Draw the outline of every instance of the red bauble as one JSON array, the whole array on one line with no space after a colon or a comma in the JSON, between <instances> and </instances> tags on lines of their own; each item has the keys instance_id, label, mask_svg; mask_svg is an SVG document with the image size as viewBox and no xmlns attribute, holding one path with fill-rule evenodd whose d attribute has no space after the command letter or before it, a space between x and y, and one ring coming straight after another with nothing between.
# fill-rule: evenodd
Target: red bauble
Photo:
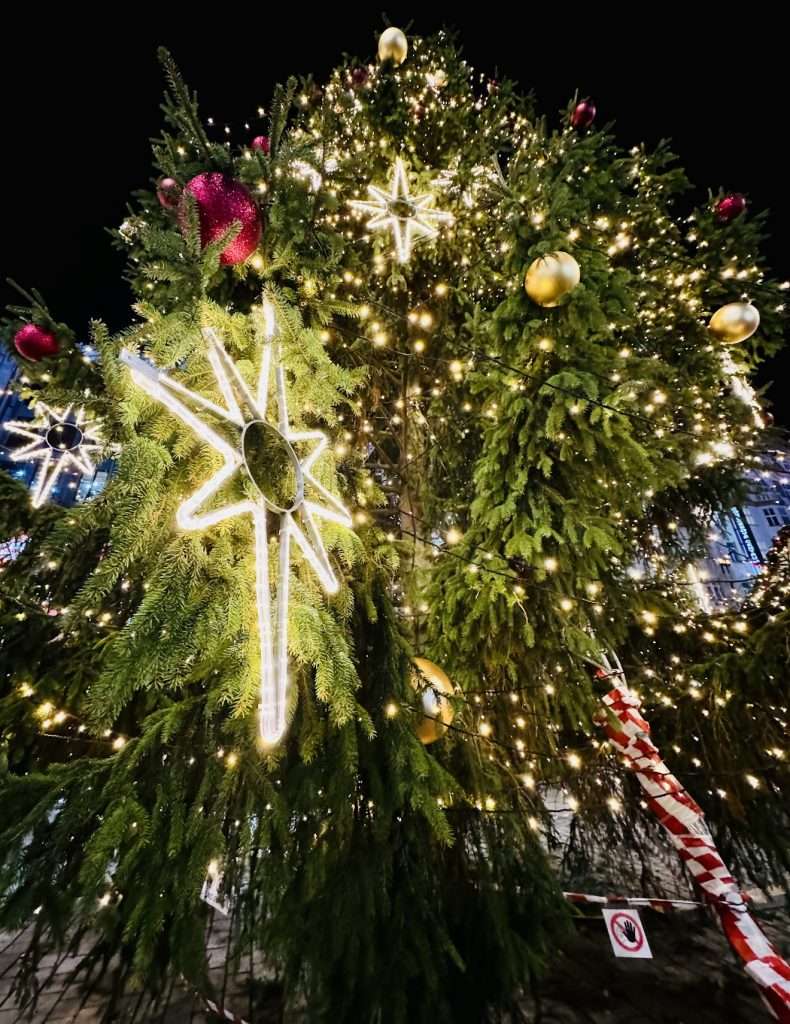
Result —
<instances>
[{"instance_id":1,"label":"red bauble","mask_svg":"<svg viewBox=\"0 0 790 1024\"><path fill-rule=\"evenodd\" d=\"M14 344L17 351L24 358L34 362L38 362L45 358L53 356L59 352L59 344L56 335L33 323L28 323L15 333Z\"/></svg>"},{"instance_id":2,"label":"red bauble","mask_svg":"<svg viewBox=\"0 0 790 1024\"><path fill-rule=\"evenodd\" d=\"M576 129L583 129L589 127L594 121L597 111L596 104L588 98L578 103L571 114L570 121L572 127Z\"/></svg>"},{"instance_id":3,"label":"red bauble","mask_svg":"<svg viewBox=\"0 0 790 1024\"><path fill-rule=\"evenodd\" d=\"M351 74L351 81L354 87L359 87L363 86L368 82L369 74L367 68L359 66L352 69Z\"/></svg>"},{"instance_id":4,"label":"red bauble","mask_svg":"<svg viewBox=\"0 0 790 1024\"><path fill-rule=\"evenodd\" d=\"M238 221L241 225L241 230L222 252L220 262L225 265L233 265L243 262L254 252L260 239L262 228L259 209L252 195L245 186L228 175L218 172L206 172L196 176L185 187L179 209L179 219L182 230L186 230L187 220L187 195L192 196L196 202L200 227L201 243L204 247L218 239Z\"/></svg>"},{"instance_id":5,"label":"red bauble","mask_svg":"<svg viewBox=\"0 0 790 1024\"><path fill-rule=\"evenodd\" d=\"M261 152L266 155L268 155L270 151L270 140L268 136L264 135L259 135L251 140L251 148Z\"/></svg>"},{"instance_id":6,"label":"red bauble","mask_svg":"<svg viewBox=\"0 0 790 1024\"><path fill-rule=\"evenodd\" d=\"M732 193L727 195L715 204L714 209L714 213L718 220L723 223L729 223L743 213L747 205L745 197L741 194L737 193Z\"/></svg>"},{"instance_id":7,"label":"red bauble","mask_svg":"<svg viewBox=\"0 0 790 1024\"><path fill-rule=\"evenodd\" d=\"M156 192L158 200L161 206L167 208L174 208L178 206L180 189L176 180L167 176L159 181Z\"/></svg>"}]
</instances>

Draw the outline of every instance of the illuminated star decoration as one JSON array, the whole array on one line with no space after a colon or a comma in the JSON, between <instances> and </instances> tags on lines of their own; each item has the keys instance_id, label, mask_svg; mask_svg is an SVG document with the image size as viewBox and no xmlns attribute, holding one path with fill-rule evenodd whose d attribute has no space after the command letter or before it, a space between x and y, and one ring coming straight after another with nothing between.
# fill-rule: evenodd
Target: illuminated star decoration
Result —
<instances>
[{"instance_id":1,"label":"illuminated star decoration","mask_svg":"<svg viewBox=\"0 0 790 1024\"><path fill-rule=\"evenodd\" d=\"M433 225L453 223L452 213L433 209L434 196L430 194L410 195L407 171L402 160L397 158L392 172L388 192L374 185L368 185L368 192L371 197L369 201L353 200L349 204L353 209L372 215L366 226L370 229L392 230L396 259L403 264L409 261L413 243L420 238L436 238L439 230Z\"/></svg>"},{"instance_id":2,"label":"illuminated star decoration","mask_svg":"<svg viewBox=\"0 0 790 1024\"><path fill-rule=\"evenodd\" d=\"M34 408L35 416L33 420L8 421L4 426L13 433L28 439L28 444L9 453L13 462L38 460L41 464L33 485L31 500L34 508L40 508L46 501L61 474L69 470L87 475L94 474L95 468L89 453L103 445L95 425L88 422L83 407L74 412L72 405L62 410L54 409L39 401Z\"/></svg>"},{"instance_id":3,"label":"illuminated star decoration","mask_svg":"<svg viewBox=\"0 0 790 1024\"><path fill-rule=\"evenodd\" d=\"M276 339L273 307L264 302L266 337L256 391L252 392L212 328L204 328L207 356L224 400L224 407L188 389L151 364L125 351L121 356L136 384L168 409L223 458L223 466L177 508L177 525L186 530L200 530L239 515L250 514L253 518L257 616L260 653L260 734L266 744L276 743L286 730L288 679L288 612L291 545L294 541L328 593L335 593L340 587L315 522L316 518L351 526L351 516L341 503L312 476L312 468L329 443L323 431L293 431L289 422L280 346ZM255 497L215 506L211 500L238 474L253 485ZM273 487L267 472L275 465L265 457L277 447L292 489L285 501ZM272 600L269 566L268 518L277 516L279 545L275 605ZM231 443L206 422L206 413L221 421L234 439ZM266 418L272 381L276 404L276 420ZM312 450L303 458L297 457L293 443L313 443ZM202 415L195 414L182 399L198 407Z\"/></svg>"}]
</instances>

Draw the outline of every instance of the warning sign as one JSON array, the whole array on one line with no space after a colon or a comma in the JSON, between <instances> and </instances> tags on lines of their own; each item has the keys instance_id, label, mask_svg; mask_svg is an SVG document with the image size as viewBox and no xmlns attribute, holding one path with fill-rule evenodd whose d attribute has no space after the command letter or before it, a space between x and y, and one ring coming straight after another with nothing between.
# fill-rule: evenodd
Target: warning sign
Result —
<instances>
[{"instance_id":1,"label":"warning sign","mask_svg":"<svg viewBox=\"0 0 790 1024\"><path fill-rule=\"evenodd\" d=\"M653 958L637 909L602 909L614 954L618 957L633 958Z\"/></svg>"}]
</instances>

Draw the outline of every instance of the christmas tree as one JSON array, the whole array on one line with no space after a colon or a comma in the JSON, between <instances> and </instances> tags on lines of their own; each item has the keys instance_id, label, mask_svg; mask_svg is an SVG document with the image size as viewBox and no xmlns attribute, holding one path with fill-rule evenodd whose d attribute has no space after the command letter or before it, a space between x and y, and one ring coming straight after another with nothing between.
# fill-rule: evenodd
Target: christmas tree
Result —
<instances>
[{"instance_id":1,"label":"christmas tree","mask_svg":"<svg viewBox=\"0 0 790 1024\"><path fill-rule=\"evenodd\" d=\"M480 1020L514 1006L540 973L569 924L553 849L557 798L573 818L566 868L581 875L603 848L643 856L661 807L622 742L614 691L639 696L679 798L691 791L729 867L762 881L790 868L784 763L787 616L704 614L687 576L715 516L740 498L743 474L766 445L759 405L740 379L780 346L784 293L759 260L764 221L730 193L693 207L687 181L667 148L621 150L597 123L593 101L574 99L561 115L543 120L512 84L475 75L448 34L421 40L388 28L375 63L347 58L326 83L292 80L276 90L256 136L235 147L208 126L168 54L164 133L154 146L155 178L117 232L135 299L128 329L117 337L95 322L87 340L60 323L37 292L12 312L21 391L34 417L14 421L12 458L38 466L32 493L3 477L3 539L15 542L2 573L0 928L33 926L19 994L26 999L38 964L50 951L89 946L83 970L114 969L114 995L134 985L162 993L177 978L206 990L206 876L229 912L235 953L261 949L287 1004L321 1020ZM110 460L105 490L72 508L49 501L59 477Z\"/></svg>"}]
</instances>

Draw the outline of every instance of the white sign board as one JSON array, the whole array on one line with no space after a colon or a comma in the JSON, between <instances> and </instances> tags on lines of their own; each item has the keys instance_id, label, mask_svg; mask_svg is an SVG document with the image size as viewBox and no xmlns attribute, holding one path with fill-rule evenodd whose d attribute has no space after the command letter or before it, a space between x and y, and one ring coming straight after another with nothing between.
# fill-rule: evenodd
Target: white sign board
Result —
<instances>
[{"instance_id":1,"label":"white sign board","mask_svg":"<svg viewBox=\"0 0 790 1024\"><path fill-rule=\"evenodd\" d=\"M223 881L223 875L216 861L211 861L208 867L207 874L201 892L201 897L208 905L227 917L231 909L221 893Z\"/></svg>"},{"instance_id":2,"label":"white sign board","mask_svg":"<svg viewBox=\"0 0 790 1024\"><path fill-rule=\"evenodd\" d=\"M615 956L627 958L652 958L652 954L638 911L634 909L610 909L606 908L602 910L611 943Z\"/></svg>"}]
</instances>

